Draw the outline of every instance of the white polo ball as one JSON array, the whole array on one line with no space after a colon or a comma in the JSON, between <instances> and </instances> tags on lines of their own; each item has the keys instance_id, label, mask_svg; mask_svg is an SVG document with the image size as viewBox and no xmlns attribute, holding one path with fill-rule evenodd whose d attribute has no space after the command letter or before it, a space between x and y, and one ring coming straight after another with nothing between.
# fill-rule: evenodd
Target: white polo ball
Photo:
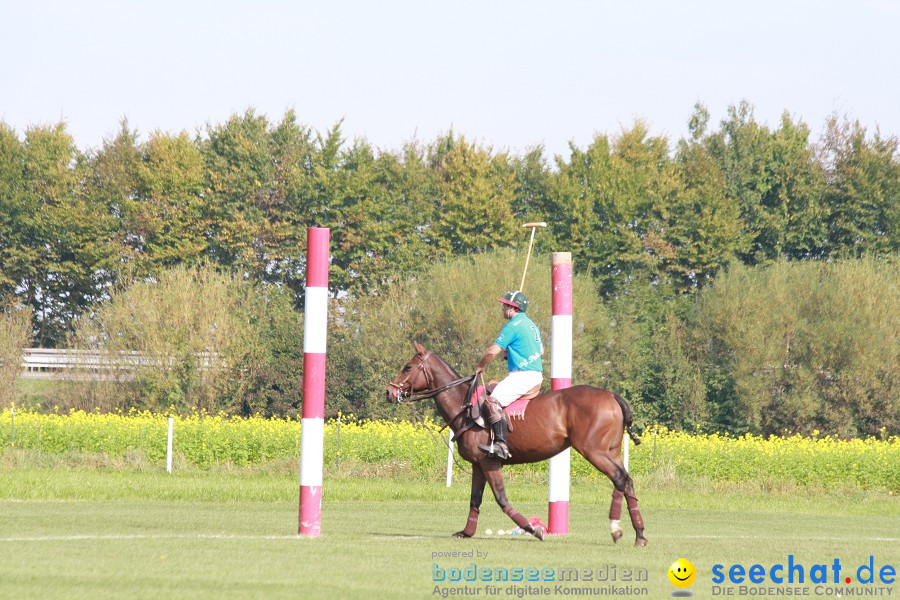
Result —
<instances>
[{"instance_id":1,"label":"white polo ball","mask_svg":"<svg viewBox=\"0 0 900 600\"><path fill-rule=\"evenodd\" d=\"M497 535L501 535L501 536L505 534L506 532L503 530L501 529L497 531Z\"/></svg>"},{"instance_id":2,"label":"white polo ball","mask_svg":"<svg viewBox=\"0 0 900 600\"><path fill-rule=\"evenodd\" d=\"M492 535L493 533L494 532L490 529L486 529L484 533L486 534L484 535Z\"/></svg>"}]
</instances>

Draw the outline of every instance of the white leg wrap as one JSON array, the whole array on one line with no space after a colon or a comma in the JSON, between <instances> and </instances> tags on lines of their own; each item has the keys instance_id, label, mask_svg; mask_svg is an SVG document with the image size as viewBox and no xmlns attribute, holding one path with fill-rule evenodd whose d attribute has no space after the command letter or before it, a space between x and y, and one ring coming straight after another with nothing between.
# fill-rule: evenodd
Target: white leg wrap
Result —
<instances>
[{"instance_id":1,"label":"white leg wrap","mask_svg":"<svg viewBox=\"0 0 900 600\"><path fill-rule=\"evenodd\" d=\"M615 533L618 531L622 531L621 525L620 524L620 520L610 520L610 529L611 533Z\"/></svg>"}]
</instances>

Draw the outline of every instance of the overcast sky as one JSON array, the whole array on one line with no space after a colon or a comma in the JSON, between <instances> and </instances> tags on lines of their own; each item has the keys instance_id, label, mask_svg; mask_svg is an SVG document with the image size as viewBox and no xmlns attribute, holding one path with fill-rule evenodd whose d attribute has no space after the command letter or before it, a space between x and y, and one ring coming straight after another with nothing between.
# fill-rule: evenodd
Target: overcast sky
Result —
<instances>
[{"instance_id":1,"label":"overcast sky","mask_svg":"<svg viewBox=\"0 0 900 600\"><path fill-rule=\"evenodd\" d=\"M52 2L0 0L0 118L23 136L27 127L65 121L81 150L95 148L115 134L124 116L145 140L152 130L193 133L251 107L277 122L292 107L302 123L323 132L342 118L345 138L363 137L377 147L393 151L412 138L428 142L451 129L492 148L520 153L541 143L550 155L567 154L569 141L584 148L597 132L615 134L641 117L653 132L676 140L685 135L694 103L704 102L717 125L730 105L746 100L754 105L756 118L776 128L784 110L808 124L817 140L830 113L846 115L889 136L900 133L900 0L677 0L435 1L427 0L307 1L73 0Z\"/></svg>"}]
</instances>

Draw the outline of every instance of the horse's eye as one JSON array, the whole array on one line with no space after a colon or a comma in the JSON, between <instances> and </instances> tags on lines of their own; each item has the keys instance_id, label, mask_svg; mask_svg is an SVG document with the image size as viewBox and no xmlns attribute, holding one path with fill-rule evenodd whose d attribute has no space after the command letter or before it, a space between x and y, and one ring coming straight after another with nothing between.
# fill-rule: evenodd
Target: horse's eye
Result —
<instances>
[{"instance_id":1,"label":"horse's eye","mask_svg":"<svg viewBox=\"0 0 900 600\"><path fill-rule=\"evenodd\" d=\"M406 365L402 370L403 373L405 373L409 371L411 367L408 365Z\"/></svg>"}]
</instances>

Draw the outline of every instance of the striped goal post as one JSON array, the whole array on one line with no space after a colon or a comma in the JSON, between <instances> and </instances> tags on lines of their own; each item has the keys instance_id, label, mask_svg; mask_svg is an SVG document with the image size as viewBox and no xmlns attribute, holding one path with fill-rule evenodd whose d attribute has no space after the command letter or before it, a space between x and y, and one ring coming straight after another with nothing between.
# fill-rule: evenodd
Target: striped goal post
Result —
<instances>
[{"instance_id":1,"label":"striped goal post","mask_svg":"<svg viewBox=\"0 0 900 600\"><path fill-rule=\"evenodd\" d=\"M556 252L551 254L552 277L551 390L566 389L572 385L572 317L573 313L572 290L572 256L570 252ZM567 449L550 459L549 467L548 533L553 534L568 534L571 448Z\"/></svg>"},{"instance_id":2,"label":"striped goal post","mask_svg":"<svg viewBox=\"0 0 900 600\"><path fill-rule=\"evenodd\" d=\"M298 535L317 537L321 534L322 483L323 476L324 422L328 289L328 274L330 250L330 228L307 228L307 264L304 321L304 364L301 427L301 449Z\"/></svg>"}]
</instances>

